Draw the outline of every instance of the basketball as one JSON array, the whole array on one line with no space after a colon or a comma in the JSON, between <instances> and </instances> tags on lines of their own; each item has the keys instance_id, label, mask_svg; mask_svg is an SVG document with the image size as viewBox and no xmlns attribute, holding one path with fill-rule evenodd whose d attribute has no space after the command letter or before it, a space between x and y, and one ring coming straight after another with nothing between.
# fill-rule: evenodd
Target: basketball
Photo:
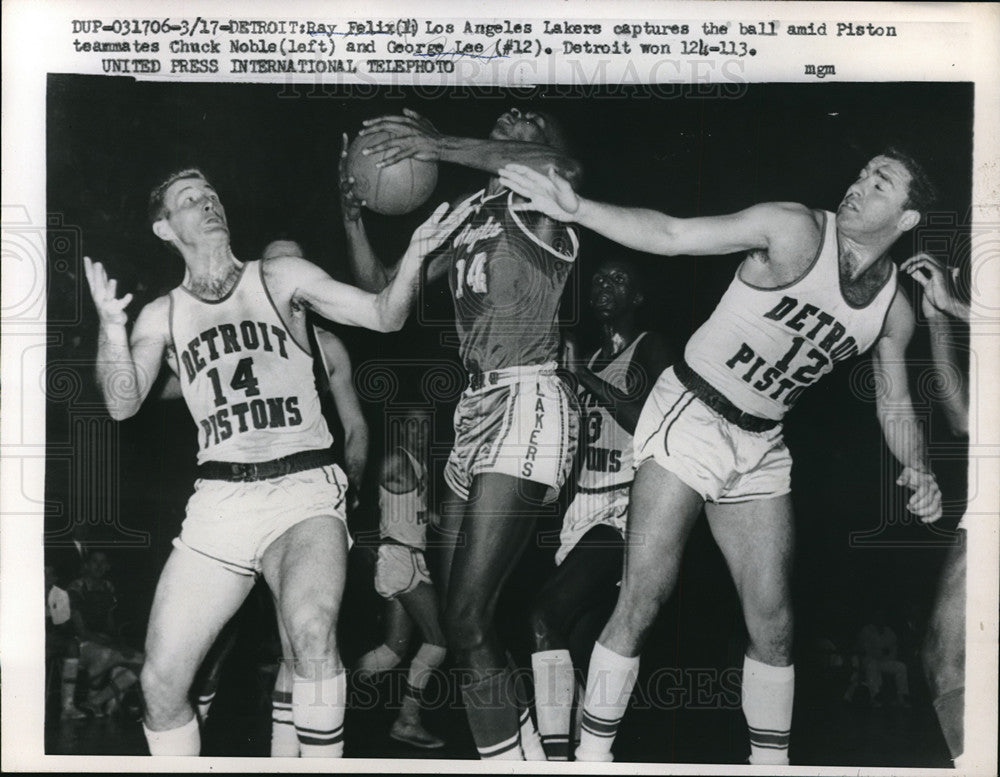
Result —
<instances>
[{"instance_id":1,"label":"basketball","mask_svg":"<svg viewBox=\"0 0 1000 777\"><path fill-rule=\"evenodd\" d=\"M385 215L401 215L412 211L427 201L436 186L438 175L438 163L417 160L410 158L382 168L376 166L378 161L386 156L385 152L364 155L363 150L392 137L392 132L381 131L357 137L350 144L346 161L348 174L354 178L353 190L357 198L365 202L366 207L377 213Z\"/></svg>"}]
</instances>

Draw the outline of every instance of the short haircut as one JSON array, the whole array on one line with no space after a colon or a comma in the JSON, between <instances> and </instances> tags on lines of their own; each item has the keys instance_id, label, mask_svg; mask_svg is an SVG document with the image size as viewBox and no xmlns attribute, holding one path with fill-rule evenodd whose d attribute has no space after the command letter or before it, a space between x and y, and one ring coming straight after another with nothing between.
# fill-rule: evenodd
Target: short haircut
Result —
<instances>
[{"instance_id":1,"label":"short haircut","mask_svg":"<svg viewBox=\"0 0 1000 777\"><path fill-rule=\"evenodd\" d=\"M188 178L200 178L208 181L207 176L198 168L192 167L178 170L170 174L160 183L151 190L148 205L148 214L150 225L166 216L166 209L164 200L166 192L173 183Z\"/></svg>"},{"instance_id":2,"label":"short haircut","mask_svg":"<svg viewBox=\"0 0 1000 777\"><path fill-rule=\"evenodd\" d=\"M934 204L938 196L937 189L922 164L905 150L897 146L890 145L880 155L896 161L905 166L911 177L908 188L907 198L903 208L917 210L922 214L927 212Z\"/></svg>"}]
</instances>

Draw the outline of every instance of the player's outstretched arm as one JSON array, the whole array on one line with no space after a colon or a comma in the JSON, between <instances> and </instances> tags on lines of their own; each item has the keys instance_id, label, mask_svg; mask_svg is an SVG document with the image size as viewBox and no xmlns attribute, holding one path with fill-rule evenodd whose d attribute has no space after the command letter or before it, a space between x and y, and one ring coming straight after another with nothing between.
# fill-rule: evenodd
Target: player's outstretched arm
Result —
<instances>
[{"instance_id":1,"label":"player's outstretched arm","mask_svg":"<svg viewBox=\"0 0 1000 777\"><path fill-rule=\"evenodd\" d=\"M565 179L551 171L544 175L522 165L509 165L500 170L500 182L526 199L516 209L537 210L559 221L576 222L630 248L660 255L720 255L755 249L770 249L777 242L803 230L814 231L813 217L809 209L795 203L762 203L733 214L693 218L677 218L655 210L620 206L587 199L576 194Z\"/></svg>"},{"instance_id":2,"label":"player's outstretched arm","mask_svg":"<svg viewBox=\"0 0 1000 777\"><path fill-rule=\"evenodd\" d=\"M395 272L395 268L386 268L375 253L369 241L361 215L361 210L365 202L357 197L353 188L355 181L348 173L346 163L349 142L347 133L342 133L342 144L338 166L338 184L342 219L347 240L348 252L348 263L358 287L366 291L377 293L387 286Z\"/></svg>"},{"instance_id":3,"label":"player's outstretched arm","mask_svg":"<svg viewBox=\"0 0 1000 777\"><path fill-rule=\"evenodd\" d=\"M926 523L937 521L942 514L940 489L930 468L923 430L915 415L909 390L905 358L905 351L914 331L914 319L911 307L902 290L898 289L887 315L883 331L873 350L873 363L875 374L877 416L889 449L904 467L896 483L913 491L906 508Z\"/></svg>"},{"instance_id":4,"label":"player's outstretched arm","mask_svg":"<svg viewBox=\"0 0 1000 777\"><path fill-rule=\"evenodd\" d=\"M329 377L330 389L345 435L344 447L345 465L348 477L356 492L361 490L369 449L369 429L353 384L352 367L349 355L341 340L327 330L316 328L316 337L324 365Z\"/></svg>"},{"instance_id":5,"label":"player's outstretched arm","mask_svg":"<svg viewBox=\"0 0 1000 777\"><path fill-rule=\"evenodd\" d=\"M117 298L117 281L109 278L102 264L85 257L84 264L91 295L97 309L100 325L98 340L96 369L98 383L110 415L117 421L132 417L139 409L157 376L162 359L169 327L167 298L161 298L148 305L140 312L130 338L126 330L128 317L125 310L132 299L132 293Z\"/></svg>"},{"instance_id":6,"label":"player's outstretched arm","mask_svg":"<svg viewBox=\"0 0 1000 777\"><path fill-rule=\"evenodd\" d=\"M376 294L336 281L318 267L305 260L294 257L284 257L270 261L270 268L266 270L276 281L276 285L289 289L289 298L312 309L321 316L335 322L386 332L399 330L405 322L415 298L422 264L427 255L436 249L444 240L467 216L469 207L448 211L448 203L443 203L434 212L430 218L416 230L394 276L386 287Z\"/></svg>"},{"instance_id":7,"label":"player's outstretched arm","mask_svg":"<svg viewBox=\"0 0 1000 777\"><path fill-rule=\"evenodd\" d=\"M903 262L901 268L922 285L923 293L921 303L922 313L929 323L931 350L936 369L940 372L942 384L949 389L942 398L943 408L953 434L967 437L969 426L968 416L969 412L968 382L963 376L956 349L956 339L952 329L952 317L964 321L969 321L970 307L955 295L953 280L958 268L948 271L943 264L929 254L920 253Z\"/></svg>"},{"instance_id":8,"label":"player's outstretched arm","mask_svg":"<svg viewBox=\"0 0 1000 777\"><path fill-rule=\"evenodd\" d=\"M361 134L389 131L393 133L393 137L367 148L366 154L385 152L385 157L378 163L378 167L385 167L408 158L457 164L495 174L506 165L514 163L524 165L543 173L552 168L574 184L580 178L581 166L577 161L548 145L528 142L450 136L440 133L431 122L414 111L404 108L404 116L386 116L365 121Z\"/></svg>"}]
</instances>

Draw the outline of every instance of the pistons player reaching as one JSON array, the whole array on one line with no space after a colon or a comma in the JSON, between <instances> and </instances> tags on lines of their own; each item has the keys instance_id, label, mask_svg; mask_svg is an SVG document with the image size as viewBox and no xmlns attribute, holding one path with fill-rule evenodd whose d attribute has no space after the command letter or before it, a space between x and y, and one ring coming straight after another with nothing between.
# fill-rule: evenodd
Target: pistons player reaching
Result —
<instances>
[{"instance_id":1,"label":"pistons player reaching","mask_svg":"<svg viewBox=\"0 0 1000 777\"><path fill-rule=\"evenodd\" d=\"M604 622L610 610L622 570L625 522L633 476L633 436L642 407L657 378L674 359L670 349L657 333L639 330L635 314L644 301L641 279L633 262L620 257L603 261L591 278L590 307L601 328L601 345L584 365L576 367L582 416L580 463L575 495L564 516L555 560L557 567L537 595L531 617L534 650L532 660L538 730L548 760L568 760L575 679L574 667L569 648L571 632L580 633L584 623ZM591 645L597 633L591 631L588 635Z\"/></svg>"},{"instance_id":2,"label":"pistons player reaching","mask_svg":"<svg viewBox=\"0 0 1000 777\"><path fill-rule=\"evenodd\" d=\"M185 275L180 286L142 308L129 335L126 309L133 295L120 296L101 263L84 262L99 321L97 380L112 418L124 419L138 412L165 360L180 380L181 390L199 431L198 476L181 531L159 579L150 616L141 680L145 704L144 732L152 755L199 755L201 733L188 695L196 672L222 628L245 599L259 574L263 576L274 595L294 656L293 717L302 756L341 756L346 684L334 633L346 571L347 537L345 509L346 477L332 459L330 432L320 412L302 308L339 322L383 331L401 328L412 302L423 259L465 214L444 215L444 206L415 234L393 283L377 296L335 281L316 266L296 256L242 263L232 254L227 216L215 189L199 170L191 168L170 175L150 193L152 231L184 259Z\"/></svg>"},{"instance_id":3,"label":"pistons player reaching","mask_svg":"<svg viewBox=\"0 0 1000 777\"><path fill-rule=\"evenodd\" d=\"M461 358L470 378L454 414L455 440L444 477L458 501L442 514L442 528L456 543L444 553L442 582L446 588L445 629L449 651L469 681L462 688L469 722L480 758L543 760L544 756L528 711L518 703L517 679L495 634L494 612L501 589L533 534L540 506L555 500L573 462L578 423L575 399L555 372L560 340L557 317L561 294L577 255L576 230L538 213L520 213L513 208L517 196L498 182L496 172L507 162L519 162L543 171L555 169L575 180L579 165L567 156L562 133L550 115L513 109L498 117L487 140L445 136L414 112L367 122L365 132L391 129L395 137L371 147L371 153L388 152L383 166L410 157L456 163L490 173L484 188L463 202L472 212L428 264L427 280L447 275L455 308ZM394 274L374 259L359 221L345 213L356 277L363 287L378 289Z\"/></svg>"},{"instance_id":4,"label":"pistons player reaching","mask_svg":"<svg viewBox=\"0 0 1000 777\"><path fill-rule=\"evenodd\" d=\"M676 582L684 544L703 505L738 591L749 636L742 681L743 710L749 727L752 764L787 764L794 684L790 582L793 548L789 453L782 439L782 417L801 392L843 359L872 347L877 386L876 409L886 442L903 467L896 484L912 490L907 509L927 523L941 516L941 498L909 394L904 355L915 325L911 306L896 282L897 270L887 252L898 237L918 223L934 192L920 164L892 148L869 161L849 188L836 214L791 203L766 203L726 216L678 219L653 210L622 207L581 199L555 174L543 176L524 166L504 169L501 180L553 218L580 223L628 247L665 255L706 255L748 252L729 288L708 321L690 338L683 359L662 374L646 403L635 434L636 475L630 502L624 578L617 605L592 654L588 678L600 677L600 693L587 693L578 760L612 760L611 747L627 703L645 636Z\"/></svg>"}]
</instances>

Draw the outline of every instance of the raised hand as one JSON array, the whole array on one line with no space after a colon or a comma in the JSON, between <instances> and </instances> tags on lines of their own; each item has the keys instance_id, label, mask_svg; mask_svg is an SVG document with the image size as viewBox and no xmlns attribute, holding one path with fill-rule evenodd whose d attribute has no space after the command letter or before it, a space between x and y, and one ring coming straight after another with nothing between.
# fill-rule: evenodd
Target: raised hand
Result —
<instances>
[{"instance_id":1,"label":"raised hand","mask_svg":"<svg viewBox=\"0 0 1000 777\"><path fill-rule=\"evenodd\" d=\"M84 257L84 267L87 280L102 326L111 325L123 325L127 323L128 316L125 310L132 300L133 296L130 292L119 299L117 296L117 280L109 279L102 264L98 262L92 262L89 257Z\"/></svg>"},{"instance_id":2,"label":"raised hand","mask_svg":"<svg viewBox=\"0 0 1000 777\"><path fill-rule=\"evenodd\" d=\"M920 253L908 259L902 264L901 269L917 281L923 288L921 307L924 315L929 318L943 314L959 317L965 317L962 304L954 293L954 282L958 272L958 267L947 268L939 261L927 253Z\"/></svg>"},{"instance_id":3,"label":"raised hand","mask_svg":"<svg viewBox=\"0 0 1000 777\"><path fill-rule=\"evenodd\" d=\"M522 203L517 203L513 206L515 210L531 210L538 211L558 221L572 221L580 206L580 199L567 180L550 167L547 177L527 166L516 164L511 164L499 169L499 182L527 200Z\"/></svg>"},{"instance_id":4,"label":"raised hand","mask_svg":"<svg viewBox=\"0 0 1000 777\"><path fill-rule=\"evenodd\" d=\"M896 482L900 486L906 487L913 492L907 504L907 509L926 523L931 523L936 521L942 516L941 493L933 473L921 471L905 466Z\"/></svg>"},{"instance_id":5,"label":"raised hand","mask_svg":"<svg viewBox=\"0 0 1000 777\"><path fill-rule=\"evenodd\" d=\"M339 189L342 214L344 219L349 222L357 222L361 215L361 207L365 205L365 201L358 198L353 189L355 179L348 174L346 162L349 144L347 133L342 133L342 145L338 167Z\"/></svg>"},{"instance_id":6,"label":"raised hand","mask_svg":"<svg viewBox=\"0 0 1000 777\"><path fill-rule=\"evenodd\" d=\"M409 158L425 161L438 161L441 155L440 144L443 137L430 121L409 108L404 108L402 116L385 116L364 121L360 135L367 135L382 131L390 132L392 137L369 147L362 152L366 155L385 152L385 157L375 165L380 168L388 166Z\"/></svg>"},{"instance_id":7,"label":"raised hand","mask_svg":"<svg viewBox=\"0 0 1000 777\"><path fill-rule=\"evenodd\" d=\"M473 206L470 201L466 201L450 212L448 203L443 203L437 207L430 217L415 230L406 253L417 253L422 259L439 247L444 241L468 216Z\"/></svg>"}]
</instances>

